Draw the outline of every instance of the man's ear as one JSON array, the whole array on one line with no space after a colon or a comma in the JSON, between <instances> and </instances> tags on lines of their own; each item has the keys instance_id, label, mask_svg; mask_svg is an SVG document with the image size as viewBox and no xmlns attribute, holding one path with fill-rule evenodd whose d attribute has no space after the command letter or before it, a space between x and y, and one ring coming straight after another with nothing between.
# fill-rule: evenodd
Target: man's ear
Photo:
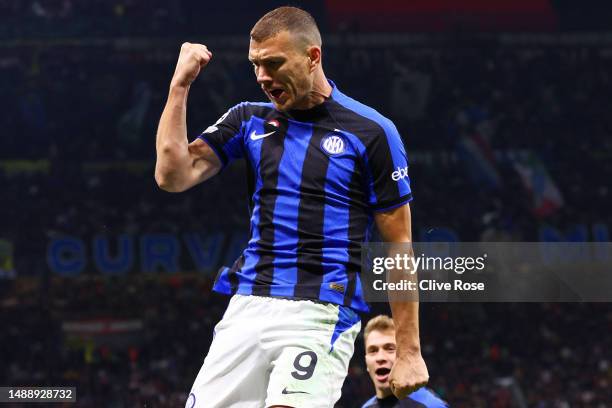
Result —
<instances>
[{"instance_id":1,"label":"man's ear","mask_svg":"<svg viewBox=\"0 0 612 408\"><path fill-rule=\"evenodd\" d=\"M310 67L310 71L313 72L314 70L321 62L322 51L320 47L316 46L310 46L307 51L309 60Z\"/></svg>"}]
</instances>

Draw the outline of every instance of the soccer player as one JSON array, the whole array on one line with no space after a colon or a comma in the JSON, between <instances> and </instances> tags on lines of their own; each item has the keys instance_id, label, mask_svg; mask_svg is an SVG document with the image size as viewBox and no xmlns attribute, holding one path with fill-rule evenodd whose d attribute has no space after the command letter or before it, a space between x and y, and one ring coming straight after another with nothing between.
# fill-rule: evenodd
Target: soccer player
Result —
<instances>
[{"instance_id":1,"label":"soccer player","mask_svg":"<svg viewBox=\"0 0 612 408\"><path fill-rule=\"evenodd\" d=\"M214 56L204 44L183 43L157 133L155 179L163 190L179 193L216 175L234 160L245 159L250 200L250 238L246 249L232 267L220 269L213 290L233 295L223 318L215 328L213 342L188 396L187 407L331 407L338 400L361 324L358 313L367 311L359 276L361 243L368 241L370 225L375 222L385 242L411 242L409 201L412 197L407 171L408 163L401 139L393 123L374 110L344 95L334 83L326 78L322 66L322 40L313 16L298 8L282 7L265 14L251 30L248 58L252 64L256 80L271 103L242 102L229 110L189 144L186 129L187 96L192 83ZM398 359L389 378L395 394L401 397L424 385L429 377L420 349L417 302L391 303L398 334Z\"/></svg>"},{"instance_id":2,"label":"soccer player","mask_svg":"<svg viewBox=\"0 0 612 408\"><path fill-rule=\"evenodd\" d=\"M449 406L437 397L434 393L426 388L421 388L400 400L392 393L389 381L389 375L396 360L396 344L394 323L392 319L385 315L380 315L371 319L366 325L364 332L365 357L367 370L376 390L376 395L365 403L361 408L445 408Z\"/></svg>"}]
</instances>

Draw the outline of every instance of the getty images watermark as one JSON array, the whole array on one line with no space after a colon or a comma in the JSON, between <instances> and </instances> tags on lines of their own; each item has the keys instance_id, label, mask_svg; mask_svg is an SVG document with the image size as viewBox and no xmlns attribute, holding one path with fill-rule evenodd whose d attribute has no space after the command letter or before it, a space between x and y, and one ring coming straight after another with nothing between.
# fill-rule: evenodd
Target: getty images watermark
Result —
<instances>
[{"instance_id":1,"label":"getty images watermark","mask_svg":"<svg viewBox=\"0 0 612 408\"><path fill-rule=\"evenodd\" d=\"M414 291L419 290L423 291L440 290L470 291L474 290L483 291L485 287L485 282L467 282L460 279L455 279L451 282L425 278L417 281L413 276L419 271L439 271L452 272L458 275L462 275L467 271L484 271L487 253L477 257L456 257L427 256L423 253L419 256L408 255L408 250L402 254L397 253L390 256L378 256L373 258L372 267L372 273L376 275L388 274L394 272L411 275L411 279L403 278L393 281L378 279L373 280L373 289L379 291Z\"/></svg>"},{"instance_id":2,"label":"getty images watermark","mask_svg":"<svg viewBox=\"0 0 612 408\"><path fill-rule=\"evenodd\" d=\"M365 299L369 302L386 302L390 299L401 301L503 302L612 301L612 243L540 243L536 242L456 243L438 243L393 244L373 243L362 247L362 272L360 276Z\"/></svg>"}]
</instances>

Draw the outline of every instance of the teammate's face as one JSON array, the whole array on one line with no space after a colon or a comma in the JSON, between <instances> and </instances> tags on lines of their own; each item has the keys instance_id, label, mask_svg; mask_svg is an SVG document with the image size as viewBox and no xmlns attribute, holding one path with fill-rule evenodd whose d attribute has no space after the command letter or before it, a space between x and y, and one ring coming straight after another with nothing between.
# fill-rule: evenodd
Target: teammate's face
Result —
<instances>
[{"instance_id":1,"label":"teammate's face","mask_svg":"<svg viewBox=\"0 0 612 408\"><path fill-rule=\"evenodd\" d=\"M278 110L285 111L291 109L305 109L308 104L309 95L313 88L314 74L313 66L309 57L309 49L287 31L282 31L275 36L261 42L250 40L249 59L253 65L258 84Z\"/></svg>"},{"instance_id":2,"label":"teammate's face","mask_svg":"<svg viewBox=\"0 0 612 408\"><path fill-rule=\"evenodd\" d=\"M383 332L375 330L368 334L365 344L366 354L366 362L367 370L374 384L378 396L386 396L391 394L389 382L389 375L396 358L396 349L395 334L393 330Z\"/></svg>"}]
</instances>

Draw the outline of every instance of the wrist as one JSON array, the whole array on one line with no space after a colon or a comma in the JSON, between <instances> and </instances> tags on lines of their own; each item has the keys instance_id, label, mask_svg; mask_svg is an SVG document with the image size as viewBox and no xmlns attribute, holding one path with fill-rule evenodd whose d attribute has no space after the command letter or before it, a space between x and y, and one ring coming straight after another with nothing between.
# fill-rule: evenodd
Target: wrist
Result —
<instances>
[{"instance_id":1,"label":"wrist","mask_svg":"<svg viewBox=\"0 0 612 408\"><path fill-rule=\"evenodd\" d=\"M398 357L398 358L405 357L409 357L422 354L421 353L421 349L420 344L408 344L402 345L398 344L397 347L396 353Z\"/></svg>"},{"instance_id":2,"label":"wrist","mask_svg":"<svg viewBox=\"0 0 612 408\"><path fill-rule=\"evenodd\" d=\"M170 86L170 93L185 93L189 90L190 86L189 84L185 84L178 81L172 80Z\"/></svg>"},{"instance_id":3,"label":"wrist","mask_svg":"<svg viewBox=\"0 0 612 408\"><path fill-rule=\"evenodd\" d=\"M403 353L398 350L396 354L396 361L401 361L410 363L423 358L421 353L416 351L412 351L408 353Z\"/></svg>"}]
</instances>

